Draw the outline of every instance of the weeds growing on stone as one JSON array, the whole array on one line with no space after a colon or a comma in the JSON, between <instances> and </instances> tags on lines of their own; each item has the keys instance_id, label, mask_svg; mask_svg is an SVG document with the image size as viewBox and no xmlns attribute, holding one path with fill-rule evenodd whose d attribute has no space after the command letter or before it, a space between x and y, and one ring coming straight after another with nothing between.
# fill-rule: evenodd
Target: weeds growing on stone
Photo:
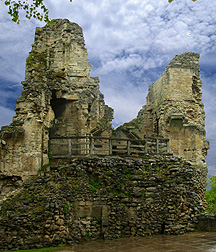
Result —
<instances>
[{"instance_id":1,"label":"weeds growing on stone","mask_svg":"<svg viewBox=\"0 0 216 252\"><path fill-rule=\"evenodd\" d=\"M100 181L96 179L92 179L94 180L90 181L89 186L91 191L96 191L100 189L102 185Z\"/></svg>"}]
</instances>

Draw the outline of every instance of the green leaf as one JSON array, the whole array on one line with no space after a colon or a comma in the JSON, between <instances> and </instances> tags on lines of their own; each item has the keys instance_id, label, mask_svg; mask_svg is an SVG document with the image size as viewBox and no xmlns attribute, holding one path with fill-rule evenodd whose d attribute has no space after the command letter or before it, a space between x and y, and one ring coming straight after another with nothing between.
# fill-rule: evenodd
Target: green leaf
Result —
<instances>
[{"instance_id":1,"label":"green leaf","mask_svg":"<svg viewBox=\"0 0 216 252\"><path fill-rule=\"evenodd\" d=\"M10 5L10 1L8 0L6 1L5 2L6 7L7 6Z\"/></svg>"}]
</instances>

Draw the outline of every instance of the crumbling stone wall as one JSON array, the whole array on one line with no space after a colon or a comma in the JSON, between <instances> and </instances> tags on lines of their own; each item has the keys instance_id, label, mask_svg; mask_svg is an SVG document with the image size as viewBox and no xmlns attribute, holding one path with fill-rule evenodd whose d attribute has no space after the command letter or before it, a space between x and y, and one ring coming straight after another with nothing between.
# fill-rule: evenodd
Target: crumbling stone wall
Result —
<instances>
[{"instance_id":1,"label":"crumbling stone wall","mask_svg":"<svg viewBox=\"0 0 216 252\"><path fill-rule=\"evenodd\" d=\"M111 131L111 122L113 115L113 110L104 104L104 98L99 89L99 79L89 76L90 68L90 64L87 58L87 52L85 48L82 29L77 24L64 20L53 20L53 26L47 25L42 28L36 28L35 36L35 40L26 62L26 68L25 81L22 82L23 86L23 91L16 103L16 114L11 125L7 127L2 127L0 135L0 175L7 181L18 176L21 180L25 179L34 174L45 164L49 162L48 157L48 142L50 137L64 137L76 135L86 135L106 131L106 135L109 136ZM1 180L0 188L4 186Z\"/></svg>"},{"instance_id":2,"label":"crumbling stone wall","mask_svg":"<svg viewBox=\"0 0 216 252\"><path fill-rule=\"evenodd\" d=\"M206 180L206 173L204 169L195 167L179 158L171 155L159 156L147 156L142 159L130 159L109 157L103 158L90 157L76 158L65 161L60 165L54 162L50 172L45 174L40 174L31 180L25 182L21 191L13 197L3 202L0 209L0 247L2 251L7 250L35 248L72 244L84 240L100 238L110 239L123 237L142 236L157 234L182 234L196 229L197 215L205 210L205 203L204 199Z\"/></svg>"},{"instance_id":3,"label":"crumbling stone wall","mask_svg":"<svg viewBox=\"0 0 216 252\"><path fill-rule=\"evenodd\" d=\"M170 152L177 156L180 156L191 162L195 165L206 168L206 157L209 144L206 140L205 131L205 117L204 106L202 102L202 84L200 77L199 54L193 53L183 53L185 54L178 55L170 62L162 76L155 82L151 84L146 100L146 104L139 112L137 118L128 123L124 124L119 130L126 129L138 137L142 139L145 135L150 136L170 138Z\"/></svg>"}]
</instances>

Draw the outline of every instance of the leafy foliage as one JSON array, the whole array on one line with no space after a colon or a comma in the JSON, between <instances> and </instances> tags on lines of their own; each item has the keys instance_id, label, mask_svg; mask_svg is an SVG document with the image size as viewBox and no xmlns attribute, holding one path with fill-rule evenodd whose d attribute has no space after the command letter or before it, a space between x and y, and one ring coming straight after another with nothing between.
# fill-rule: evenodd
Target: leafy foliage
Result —
<instances>
[{"instance_id":1,"label":"leafy foliage","mask_svg":"<svg viewBox=\"0 0 216 252\"><path fill-rule=\"evenodd\" d=\"M37 19L41 21L43 20L47 23L51 23L51 22L48 15L49 11L43 2L43 0L33 0L33 1L30 5L29 0L0 0L0 1L4 1L5 5L8 6L9 11L8 12L8 13L11 17L13 22L19 24L20 20L19 19L19 14L21 10L24 10L26 14L26 18L30 19L33 18ZM168 0L169 3L171 3L175 0ZM196 0L192 0L193 2L198 1ZM71 2L72 2L72 0L68 0Z\"/></svg>"},{"instance_id":2,"label":"leafy foliage","mask_svg":"<svg viewBox=\"0 0 216 252\"><path fill-rule=\"evenodd\" d=\"M19 24L20 20L19 19L19 14L21 10L24 10L26 14L26 18L30 19L33 18L37 19L41 21L43 20L48 23L50 22L49 17L48 15L49 11L46 7L43 2L43 0L33 0L33 2L29 4L29 0L21 0L23 1L18 0L14 1L15 0L0 0L5 2L4 3L7 7L8 5L8 13L11 17L13 22Z\"/></svg>"},{"instance_id":3,"label":"leafy foliage","mask_svg":"<svg viewBox=\"0 0 216 252\"><path fill-rule=\"evenodd\" d=\"M207 212L210 214L216 214L216 176L212 176L209 180L209 182L207 183L211 188L211 190L206 191L207 208Z\"/></svg>"}]
</instances>

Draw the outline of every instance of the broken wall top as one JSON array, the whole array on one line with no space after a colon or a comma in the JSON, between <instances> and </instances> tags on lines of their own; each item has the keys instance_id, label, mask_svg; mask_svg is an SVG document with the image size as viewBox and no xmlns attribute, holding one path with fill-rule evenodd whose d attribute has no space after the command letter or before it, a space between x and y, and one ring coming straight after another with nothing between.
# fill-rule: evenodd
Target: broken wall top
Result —
<instances>
[{"instance_id":1,"label":"broken wall top","mask_svg":"<svg viewBox=\"0 0 216 252\"><path fill-rule=\"evenodd\" d=\"M90 68L90 64L87 58L87 52L84 41L82 28L75 23L71 23L66 19L62 20L58 19L53 21L53 25L47 25L41 28L36 28L34 44L32 46L32 50L29 55L26 61L26 73L25 82L32 83L37 82L46 81L45 73L49 72L49 76L58 77L65 77L69 78L74 77L84 77L89 76Z\"/></svg>"},{"instance_id":2,"label":"broken wall top","mask_svg":"<svg viewBox=\"0 0 216 252\"><path fill-rule=\"evenodd\" d=\"M190 69L195 71L197 75L198 73L199 75L200 69L199 61L200 55L201 54L190 52L185 52L185 53L178 55L175 56L170 62L166 68L166 69L173 68Z\"/></svg>"},{"instance_id":3,"label":"broken wall top","mask_svg":"<svg viewBox=\"0 0 216 252\"><path fill-rule=\"evenodd\" d=\"M200 79L200 70L199 59L200 55L196 53L187 52L180 55L176 55L170 62L166 68L166 70L160 78L156 81L150 85L146 103L148 107L149 106L156 108L156 109L167 100L172 101L173 106L177 101L181 102L186 101L193 101L202 105L202 83Z\"/></svg>"},{"instance_id":4,"label":"broken wall top","mask_svg":"<svg viewBox=\"0 0 216 252\"><path fill-rule=\"evenodd\" d=\"M17 113L13 121L13 125L19 126L25 124L26 119L36 118L49 128L54 125L60 129L62 124L62 133L67 123L69 129L68 119L72 123L71 119L77 117L78 123L73 122L80 134L89 134L99 123L100 129L102 124L108 126L104 128L112 128L111 121L113 117L113 110L105 105L103 94L99 90L99 78L89 76L91 66L88 60L88 56L83 35L83 31L81 27L75 23L71 23L68 19L54 19L52 25L46 25L41 28L36 28L35 36L35 40L26 62L26 70L25 79L22 83L24 86L21 96L17 99L16 110ZM71 131L70 134L75 131Z\"/></svg>"}]
</instances>

